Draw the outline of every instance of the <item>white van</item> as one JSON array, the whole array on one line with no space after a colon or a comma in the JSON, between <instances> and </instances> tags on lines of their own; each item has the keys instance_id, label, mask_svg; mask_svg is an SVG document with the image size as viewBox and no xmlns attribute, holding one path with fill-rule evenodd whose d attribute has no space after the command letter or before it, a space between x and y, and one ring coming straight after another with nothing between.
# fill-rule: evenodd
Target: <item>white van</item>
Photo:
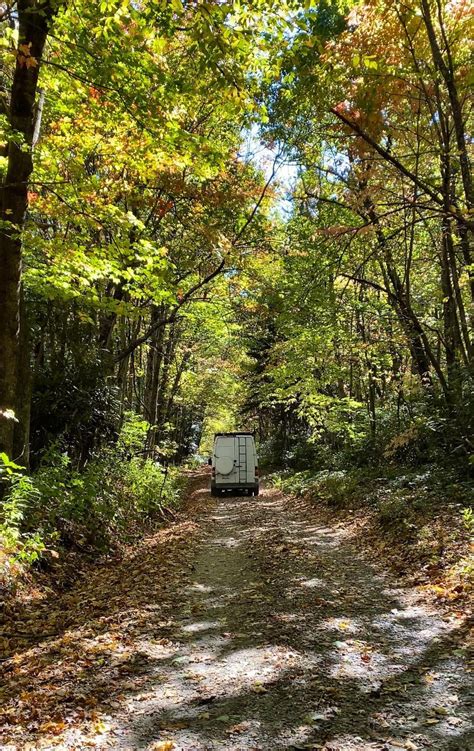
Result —
<instances>
[{"instance_id":1,"label":"white van","mask_svg":"<svg viewBox=\"0 0 474 751\"><path fill-rule=\"evenodd\" d=\"M237 492L245 492L249 495L259 495L258 463L254 437L253 433L244 432L215 433L212 459L209 461L212 467L211 488L211 494L216 496L226 491L233 490Z\"/></svg>"}]
</instances>

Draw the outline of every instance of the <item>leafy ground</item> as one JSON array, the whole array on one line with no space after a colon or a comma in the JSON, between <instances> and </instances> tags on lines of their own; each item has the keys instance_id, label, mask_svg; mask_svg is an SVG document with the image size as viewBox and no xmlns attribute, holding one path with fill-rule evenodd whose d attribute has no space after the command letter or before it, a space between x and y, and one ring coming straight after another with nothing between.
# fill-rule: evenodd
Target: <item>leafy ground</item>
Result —
<instances>
[{"instance_id":1,"label":"leafy ground","mask_svg":"<svg viewBox=\"0 0 474 751\"><path fill-rule=\"evenodd\" d=\"M447 467L429 465L417 468L387 466L384 473L378 468L347 471L291 472L275 473L266 477L268 481L285 492L302 499L316 510L320 519L331 525L342 524L358 548L382 560L408 585L423 586L441 603L453 610L467 610L473 595L474 549L472 545L474 530L474 518L472 509L473 489L472 482L458 475Z\"/></svg>"},{"instance_id":2,"label":"leafy ground","mask_svg":"<svg viewBox=\"0 0 474 751\"><path fill-rule=\"evenodd\" d=\"M473 748L472 703L466 645L467 625L465 610L442 611L426 600L426 593L414 587L404 588L378 564L369 562L356 550L354 526L329 523L328 514L269 488L257 499L233 497L212 501L207 490L207 476L194 478L186 514L130 551L119 563L94 566L70 591L57 598L53 593L17 605L8 615L2 634L5 657L2 666L3 749L95 748L183 750L294 749L442 749L457 751Z\"/></svg>"}]
</instances>

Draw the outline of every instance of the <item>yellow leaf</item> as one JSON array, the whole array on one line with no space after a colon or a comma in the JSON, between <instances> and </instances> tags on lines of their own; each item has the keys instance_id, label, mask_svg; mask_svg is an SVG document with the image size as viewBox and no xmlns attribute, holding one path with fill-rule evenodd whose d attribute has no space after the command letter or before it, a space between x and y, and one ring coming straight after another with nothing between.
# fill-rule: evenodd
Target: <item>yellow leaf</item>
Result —
<instances>
[{"instance_id":1,"label":"yellow leaf","mask_svg":"<svg viewBox=\"0 0 474 751\"><path fill-rule=\"evenodd\" d=\"M39 729L42 733L59 734L66 728L66 723L62 721L47 721L42 724Z\"/></svg>"},{"instance_id":2,"label":"yellow leaf","mask_svg":"<svg viewBox=\"0 0 474 751\"><path fill-rule=\"evenodd\" d=\"M260 683L256 683L252 688L253 692L258 693L265 693L267 692L267 688L266 688L262 685Z\"/></svg>"},{"instance_id":3,"label":"yellow leaf","mask_svg":"<svg viewBox=\"0 0 474 751\"><path fill-rule=\"evenodd\" d=\"M111 726L107 723L101 720L97 720L94 724L93 728L95 732L99 734L103 734L109 731Z\"/></svg>"}]
</instances>

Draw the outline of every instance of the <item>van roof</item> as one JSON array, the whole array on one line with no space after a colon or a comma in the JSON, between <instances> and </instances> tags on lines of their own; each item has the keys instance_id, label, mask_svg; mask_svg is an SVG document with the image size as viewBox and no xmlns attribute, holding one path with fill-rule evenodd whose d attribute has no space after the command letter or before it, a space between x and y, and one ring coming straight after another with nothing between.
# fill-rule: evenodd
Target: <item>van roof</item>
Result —
<instances>
[{"instance_id":1,"label":"van roof","mask_svg":"<svg viewBox=\"0 0 474 751\"><path fill-rule=\"evenodd\" d=\"M235 432L221 432L215 433L214 437L216 438L220 436L231 436L246 435L253 436L255 435L255 431L237 431Z\"/></svg>"}]
</instances>

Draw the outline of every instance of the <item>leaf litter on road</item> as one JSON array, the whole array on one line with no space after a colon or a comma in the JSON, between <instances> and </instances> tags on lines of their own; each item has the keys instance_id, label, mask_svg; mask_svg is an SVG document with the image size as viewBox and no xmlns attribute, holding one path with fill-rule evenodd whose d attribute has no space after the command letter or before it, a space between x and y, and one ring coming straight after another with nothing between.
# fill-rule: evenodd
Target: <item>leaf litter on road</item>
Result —
<instances>
[{"instance_id":1,"label":"leaf litter on road","mask_svg":"<svg viewBox=\"0 0 474 751\"><path fill-rule=\"evenodd\" d=\"M13 614L9 629L39 635L45 627L52 636L33 642L10 640L2 667L3 741L7 750L97 748L182 750L216 748L226 750L312 748L339 750L405 748L411 750L471 736L463 630L421 600L418 591L401 589L386 573L366 563L351 546L342 527L335 530L318 524L316 510L294 505L275 491L265 490L259 501L231 497L212 505L202 482L192 492L193 519L184 517L150 537L114 565L94 567L67 593Z\"/></svg>"}]
</instances>

